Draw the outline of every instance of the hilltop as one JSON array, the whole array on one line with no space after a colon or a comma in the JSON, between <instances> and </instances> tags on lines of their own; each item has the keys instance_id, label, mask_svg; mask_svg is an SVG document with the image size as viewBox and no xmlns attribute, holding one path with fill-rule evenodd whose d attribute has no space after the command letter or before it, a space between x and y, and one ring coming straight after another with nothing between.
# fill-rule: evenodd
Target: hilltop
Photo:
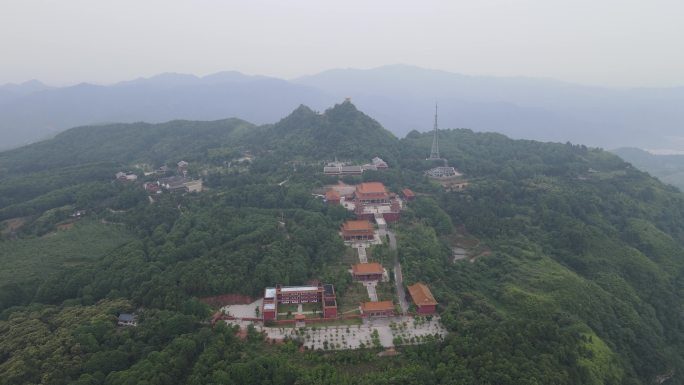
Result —
<instances>
[{"instance_id":1,"label":"hilltop","mask_svg":"<svg viewBox=\"0 0 684 385\"><path fill-rule=\"evenodd\" d=\"M302 157L313 159L330 159L337 157L344 159L369 159L374 156L382 155L394 158L398 155L398 139L373 119L361 112L348 100L319 114L305 106L301 106L292 113L275 124L271 129L267 131L265 141L268 147L278 152L281 156Z\"/></svg>"}]
</instances>

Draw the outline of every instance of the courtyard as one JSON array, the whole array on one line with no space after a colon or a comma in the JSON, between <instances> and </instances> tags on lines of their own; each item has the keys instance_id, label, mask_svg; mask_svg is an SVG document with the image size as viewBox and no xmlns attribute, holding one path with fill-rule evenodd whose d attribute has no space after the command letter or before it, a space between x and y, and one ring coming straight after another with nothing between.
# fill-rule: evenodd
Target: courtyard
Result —
<instances>
[{"instance_id":1,"label":"courtyard","mask_svg":"<svg viewBox=\"0 0 684 385\"><path fill-rule=\"evenodd\" d=\"M306 348L312 350L339 350L378 347L386 348L404 345L420 344L432 340L441 339L448 333L442 325L438 316L430 317L397 317L373 319L364 319L362 324L327 326L323 324L309 327L297 328L292 326L282 327L264 327L259 324L253 324L257 330L265 333L266 338L273 340L283 340L288 339L298 341ZM228 320L228 324L238 325L242 328L246 328L249 322L234 320Z\"/></svg>"}]
</instances>

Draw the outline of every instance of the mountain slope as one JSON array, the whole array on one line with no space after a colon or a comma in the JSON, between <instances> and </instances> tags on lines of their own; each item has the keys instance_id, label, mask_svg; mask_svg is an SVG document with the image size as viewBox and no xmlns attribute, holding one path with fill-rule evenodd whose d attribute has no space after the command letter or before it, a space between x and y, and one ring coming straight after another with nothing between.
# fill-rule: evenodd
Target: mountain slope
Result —
<instances>
[{"instance_id":1,"label":"mountain slope","mask_svg":"<svg viewBox=\"0 0 684 385\"><path fill-rule=\"evenodd\" d=\"M135 164L145 164L151 169L167 164L172 167L180 160L192 161L209 158L209 149L220 149L222 155L238 154L240 143L254 134L255 126L238 118L211 122L174 121L162 124L143 123L80 127L66 131L49 140L13 150L0 153L0 220L33 213L32 206L46 209L53 204L76 203L82 190L94 190L93 182L103 186L99 193L108 196L116 193L108 185L117 171L133 170Z\"/></svg>"},{"instance_id":2,"label":"mountain slope","mask_svg":"<svg viewBox=\"0 0 684 385\"><path fill-rule=\"evenodd\" d=\"M478 306L492 307L490 316L523 322L527 319L551 320L559 329L592 336L606 344L613 367L621 366L627 377L636 376L645 382L671 370L681 359L684 333L678 313L682 305L679 295L684 274L684 196L610 154L586 147L511 140L497 134L476 134L463 130L443 131L440 144L447 157L468 175L481 177L462 194L440 194L438 201L456 224L461 224L493 249L496 257L483 259L480 265L448 263L452 256L428 230L411 229L403 234L411 246L403 255L413 279L439 283L443 296L451 296L462 306L452 313L453 328L458 329L469 322L463 310L481 311ZM430 136L414 134L405 140L406 146L424 149L430 142ZM608 383L612 381L599 371L596 378L580 373L581 383ZM408 164L413 159L402 157ZM432 250L427 253L414 250Z\"/></svg>"},{"instance_id":3,"label":"mountain slope","mask_svg":"<svg viewBox=\"0 0 684 385\"><path fill-rule=\"evenodd\" d=\"M218 143L236 143L243 137L247 136L257 126L242 120L236 118L207 122L173 121L161 124L137 123L78 127L66 131L49 140L37 143L18 149L0 153L0 173L14 173L63 167L96 162L108 161L127 164L137 162L163 163L177 159L188 158L205 155L207 149L213 147Z\"/></svg>"}]
</instances>

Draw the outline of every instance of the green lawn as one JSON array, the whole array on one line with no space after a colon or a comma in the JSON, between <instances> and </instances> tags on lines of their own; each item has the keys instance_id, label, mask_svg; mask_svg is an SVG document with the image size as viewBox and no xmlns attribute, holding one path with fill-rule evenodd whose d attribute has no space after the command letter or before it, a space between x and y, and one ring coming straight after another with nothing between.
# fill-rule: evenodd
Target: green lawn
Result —
<instances>
[{"instance_id":1,"label":"green lawn","mask_svg":"<svg viewBox=\"0 0 684 385\"><path fill-rule=\"evenodd\" d=\"M349 247L347 247L344 254L343 255L340 260L340 264L344 266L348 269L352 264L359 263L357 250Z\"/></svg>"},{"instance_id":2,"label":"green lawn","mask_svg":"<svg viewBox=\"0 0 684 385\"><path fill-rule=\"evenodd\" d=\"M304 303L306 304L302 304L303 310L304 312L317 311L321 311L322 309L322 307L320 303Z\"/></svg>"},{"instance_id":3,"label":"green lawn","mask_svg":"<svg viewBox=\"0 0 684 385\"><path fill-rule=\"evenodd\" d=\"M351 310L357 309L362 301L363 302L370 301L367 292L364 286L360 283L352 283L342 295L338 296L338 314L342 315L341 314Z\"/></svg>"},{"instance_id":4,"label":"green lawn","mask_svg":"<svg viewBox=\"0 0 684 385\"><path fill-rule=\"evenodd\" d=\"M379 282L376 287L376 291L378 296L378 300L381 301L392 300L390 301L396 302L395 299L394 287L392 283L388 282Z\"/></svg>"},{"instance_id":5,"label":"green lawn","mask_svg":"<svg viewBox=\"0 0 684 385\"><path fill-rule=\"evenodd\" d=\"M305 314L305 317L308 319L318 319L322 318L322 311L318 311L314 314Z\"/></svg>"},{"instance_id":6,"label":"green lawn","mask_svg":"<svg viewBox=\"0 0 684 385\"><path fill-rule=\"evenodd\" d=\"M77 222L72 228L48 234L43 237L13 240L0 241L0 283L18 283L36 279L40 279L65 267L81 264L101 257L134 238L121 225L107 225L91 220Z\"/></svg>"},{"instance_id":7,"label":"green lawn","mask_svg":"<svg viewBox=\"0 0 684 385\"><path fill-rule=\"evenodd\" d=\"M298 304L280 304L278 307L278 314L287 314L285 313L290 312L293 314L297 313L298 308ZM319 312L322 311L322 307L320 303L306 303L302 304L302 308L303 312L311 312L315 311Z\"/></svg>"},{"instance_id":8,"label":"green lawn","mask_svg":"<svg viewBox=\"0 0 684 385\"><path fill-rule=\"evenodd\" d=\"M279 314L291 312L293 314L297 312L298 306L295 304L279 304L277 310Z\"/></svg>"}]
</instances>

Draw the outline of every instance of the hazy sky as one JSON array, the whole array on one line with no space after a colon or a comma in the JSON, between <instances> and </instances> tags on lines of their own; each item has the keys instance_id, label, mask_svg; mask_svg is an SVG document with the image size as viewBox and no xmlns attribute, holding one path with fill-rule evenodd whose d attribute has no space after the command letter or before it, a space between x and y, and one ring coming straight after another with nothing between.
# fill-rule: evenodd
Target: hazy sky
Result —
<instances>
[{"instance_id":1,"label":"hazy sky","mask_svg":"<svg viewBox=\"0 0 684 385\"><path fill-rule=\"evenodd\" d=\"M578 83L617 86L663 86L684 85L684 4L682 0L447 0L443 1L361 0L332 1L318 0L231 1L225 0L0 0L0 84L36 78L52 84L67 84L84 81L106 83L165 72L180 72L201 75L224 70L289 78L333 68L367 68L400 63L475 75L549 77Z\"/></svg>"}]
</instances>

